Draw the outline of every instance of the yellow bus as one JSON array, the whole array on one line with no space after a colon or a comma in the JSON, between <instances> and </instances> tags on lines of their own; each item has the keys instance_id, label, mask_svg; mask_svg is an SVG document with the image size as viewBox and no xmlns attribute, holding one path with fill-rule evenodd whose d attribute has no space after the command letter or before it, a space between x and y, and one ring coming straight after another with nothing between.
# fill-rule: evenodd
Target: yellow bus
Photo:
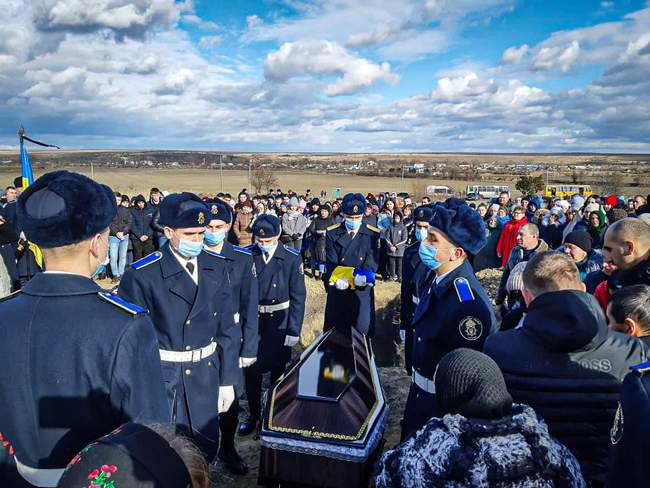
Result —
<instances>
[{"instance_id":1,"label":"yellow bus","mask_svg":"<svg viewBox=\"0 0 650 488\"><path fill-rule=\"evenodd\" d=\"M578 194L584 197L588 197L592 195L592 190L590 185L571 184L552 184L547 186L546 184L544 196L552 198L554 197L565 198L570 197L575 194Z\"/></svg>"}]
</instances>

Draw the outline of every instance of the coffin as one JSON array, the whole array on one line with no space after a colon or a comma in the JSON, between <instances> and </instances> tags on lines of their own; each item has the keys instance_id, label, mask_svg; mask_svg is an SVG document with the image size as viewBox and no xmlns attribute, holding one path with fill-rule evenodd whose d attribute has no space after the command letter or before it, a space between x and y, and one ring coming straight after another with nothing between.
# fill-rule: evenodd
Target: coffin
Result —
<instances>
[{"instance_id":1,"label":"coffin","mask_svg":"<svg viewBox=\"0 0 650 488\"><path fill-rule=\"evenodd\" d=\"M296 363L270 389L265 406L261 435L261 450L259 483L263 485L322 487L345 487L368 486L373 464L381 450L383 433L387 409L372 351L367 337L351 328L345 331L332 328L313 342Z\"/></svg>"}]
</instances>

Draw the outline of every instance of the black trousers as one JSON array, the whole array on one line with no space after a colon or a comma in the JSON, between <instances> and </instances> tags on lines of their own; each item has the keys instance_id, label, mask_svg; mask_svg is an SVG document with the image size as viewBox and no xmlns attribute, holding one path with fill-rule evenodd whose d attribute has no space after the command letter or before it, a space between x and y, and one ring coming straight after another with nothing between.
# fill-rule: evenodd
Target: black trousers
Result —
<instances>
[{"instance_id":1,"label":"black trousers","mask_svg":"<svg viewBox=\"0 0 650 488\"><path fill-rule=\"evenodd\" d=\"M257 363L255 363L245 369L245 388L249 406L250 416L253 421L259 421L261 418L261 402L262 386L263 372L257 367ZM271 383L275 382L285 371L286 364L282 364L271 369Z\"/></svg>"},{"instance_id":2,"label":"black trousers","mask_svg":"<svg viewBox=\"0 0 650 488\"><path fill-rule=\"evenodd\" d=\"M234 439L239 421L239 402L236 397L229 410L219 415L220 441L221 448L234 448Z\"/></svg>"},{"instance_id":3,"label":"black trousers","mask_svg":"<svg viewBox=\"0 0 650 488\"><path fill-rule=\"evenodd\" d=\"M133 260L135 261L155 251L155 247L152 238L150 238L143 242L135 238L131 239L133 256Z\"/></svg>"},{"instance_id":4,"label":"black trousers","mask_svg":"<svg viewBox=\"0 0 650 488\"><path fill-rule=\"evenodd\" d=\"M391 278L396 278L401 279L402 275L402 265L403 257L388 256L388 273Z\"/></svg>"}]
</instances>

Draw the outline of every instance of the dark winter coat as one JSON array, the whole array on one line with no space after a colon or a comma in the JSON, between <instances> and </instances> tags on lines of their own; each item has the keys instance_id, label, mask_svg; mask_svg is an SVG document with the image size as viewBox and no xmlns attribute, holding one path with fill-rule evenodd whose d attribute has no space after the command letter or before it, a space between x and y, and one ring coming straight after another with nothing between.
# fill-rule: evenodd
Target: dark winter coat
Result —
<instances>
[{"instance_id":1,"label":"dark winter coat","mask_svg":"<svg viewBox=\"0 0 650 488\"><path fill-rule=\"evenodd\" d=\"M152 239L154 231L152 225L154 215L155 211L146 205L142 210L137 205L130 209L133 220L130 231L132 236L135 240L139 240L141 236L145 235Z\"/></svg>"},{"instance_id":2,"label":"dark winter coat","mask_svg":"<svg viewBox=\"0 0 650 488\"><path fill-rule=\"evenodd\" d=\"M119 205L117 208L117 213L115 217L109 226L110 236L116 236L117 232L123 232L125 236L128 236L130 230L133 223L133 219L130 208Z\"/></svg>"},{"instance_id":3,"label":"dark winter coat","mask_svg":"<svg viewBox=\"0 0 650 488\"><path fill-rule=\"evenodd\" d=\"M531 302L522 327L518 329L497 333L487 339L484 352L493 358L502 370L510 393L515 401L530 405L548 424L550 433L572 451L580 462L585 479L597 486L603 486L609 449L609 434L619 398L621 383L629 367L646 359L646 348L642 342L623 334L608 330L602 310L594 297L582 292L569 290L544 293Z\"/></svg>"},{"instance_id":4,"label":"dark winter coat","mask_svg":"<svg viewBox=\"0 0 650 488\"><path fill-rule=\"evenodd\" d=\"M377 488L436 487L487 487L492 486L519 488L585 487L578 462L568 449L550 436L546 424L538 418L532 408L525 405L514 405L512 415L493 421L466 418L460 415L447 415L442 418L432 418L421 430L394 449L385 453L378 463Z\"/></svg>"},{"instance_id":5,"label":"dark winter coat","mask_svg":"<svg viewBox=\"0 0 650 488\"><path fill-rule=\"evenodd\" d=\"M477 272L485 269L501 267L501 260L497 257L496 247L500 237L501 231L501 227L490 229L492 228L487 228L487 242L486 244L473 259L473 269Z\"/></svg>"},{"instance_id":6,"label":"dark winter coat","mask_svg":"<svg viewBox=\"0 0 650 488\"><path fill-rule=\"evenodd\" d=\"M334 219L329 215L325 220L319 217L315 218L310 225L309 230L311 237L311 249L316 261L323 263L326 261L326 238L327 228L335 224Z\"/></svg>"},{"instance_id":7,"label":"dark winter coat","mask_svg":"<svg viewBox=\"0 0 650 488\"><path fill-rule=\"evenodd\" d=\"M502 304L506 297L506 284L512 270L518 263L529 260L534 254L548 251L548 245L542 240L540 240L536 248L528 251L517 245L512 251L503 271L497 294L496 301L497 304Z\"/></svg>"},{"instance_id":8,"label":"dark winter coat","mask_svg":"<svg viewBox=\"0 0 650 488\"><path fill-rule=\"evenodd\" d=\"M393 257L403 257L407 245L408 237L408 232L404 224L400 222L396 224L394 223L385 231L385 239L387 246L387 255ZM390 250L391 245L395 247L395 251Z\"/></svg>"}]
</instances>

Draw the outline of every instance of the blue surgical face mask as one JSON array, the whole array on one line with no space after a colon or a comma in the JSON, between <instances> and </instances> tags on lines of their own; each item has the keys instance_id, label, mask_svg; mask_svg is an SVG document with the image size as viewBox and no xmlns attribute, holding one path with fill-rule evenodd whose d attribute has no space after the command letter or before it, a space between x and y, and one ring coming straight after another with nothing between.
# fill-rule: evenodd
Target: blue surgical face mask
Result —
<instances>
[{"instance_id":1,"label":"blue surgical face mask","mask_svg":"<svg viewBox=\"0 0 650 488\"><path fill-rule=\"evenodd\" d=\"M204 239L205 243L209 246L214 246L219 244L224 241L225 237L225 230L222 229L215 232L206 231L204 234Z\"/></svg>"},{"instance_id":2,"label":"blue surgical face mask","mask_svg":"<svg viewBox=\"0 0 650 488\"><path fill-rule=\"evenodd\" d=\"M96 269L91 275L91 278L94 278L102 274L106 268L109 262L109 257L108 248L105 260L100 263Z\"/></svg>"},{"instance_id":3,"label":"blue surgical face mask","mask_svg":"<svg viewBox=\"0 0 650 488\"><path fill-rule=\"evenodd\" d=\"M438 248L427 244L421 241L419 248L419 255L423 263L432 270L438 269L441 266L449 261L449 259L442 261L438 260L437 255Z\"/></svg>"},{"instance_id":4,"label":"blue surgical face mask","mask_svg":"<svg viewBox=\"0 0 650 488\"><path fill-rule=\"evenodd\" d=\"M275 243L268 244L264 246L259 243L257 243L258 247L265 253L270 254L277 246L277 242L273 242Z\"/></svg>"},{"instance_id":5,"label":"blue surgical face mask","mask_svg":"<svg viewBox=\"0 0 650 488\"><path fill-rule=\"evenodd\" d=\"M428 233L428 229L416 229L415 234L416 237L419 242L421 242L425 239L426 239Z\"/></svg>"},{"instance_id":6,"label":"blue surgical face mask","mask_svg":"<svg viewBox=\"0 0 650 488\"><path fill-rule=\"evenodd\" d=\"M196 242L183 239L179 239L179 245L176 251L182 256L189 259L196 257L200 254L203 248L203 241Z\"/></svg>"},{"instance_id":7,"label":"blue surgical face mask","mask_svg":"<svg viewBox=\"0 0 650 488\"><path fill-rule=\"evenodd\" d=\"M362 221L361 219L354 220L350 219L345 219L345 225L347 230L350 231L355 231L359 229L361 225Z\"/></svg>"}]
</instances>

